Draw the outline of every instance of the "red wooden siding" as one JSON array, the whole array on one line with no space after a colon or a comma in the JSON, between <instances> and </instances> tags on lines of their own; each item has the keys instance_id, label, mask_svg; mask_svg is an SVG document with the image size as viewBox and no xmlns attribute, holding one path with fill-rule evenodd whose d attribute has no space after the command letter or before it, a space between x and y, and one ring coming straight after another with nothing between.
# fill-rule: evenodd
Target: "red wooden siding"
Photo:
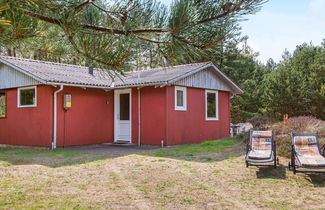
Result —
<instances>
[{"instance_id":1,"label":"red wooden siding","mask_svg":"<svg viewBox=\"0 0 325 210\"><path fill-rule=\"evenodd\" d=\"M57 146L71 146L75 145L98 144L102 143L113 142L114 126L114 102L113 91L106 92L102 89L92 89L90 88L84 89L76 87L64 87L64 90L58 94L58 123ZM63 108L63 94L72 94L72 107L66 111Z\"/></svg>"},{"instance_id":2,"label":"red wooden siding","mask_svg":"<svg viewBox=\"0 0 325 210\"><path fill-rule=\"evenodd\" d=\"M0 144L20 145L31 146L44 146L48 147L51 145L52 137L52 111L53 92L51 86L37 86L37 107L19 108L17 106L17 89L9 89L5 90L6 94L7 112L6 118L0 118Z\"/></svg>"},{"instance_id":3,"label":"red wooden siding","mask_svg":"<svg viewBox=\"0 0 325 210\"><path fill-rule=\"evenodd\" d=\"M174 106L174 86L160 88L148 87L141 88L141 144L160 145L162 139L166 145L189 143L195 143L207 140L217 139L229 136L230 112L230 96L228 92L219 91L219 121L205 121L205 89L191 88L187 88L187 111L175 111ZM64 90L58 94L58 122L57 147L68 146L105 143L114 141L114 90L106 92L101 89L94 89L90 88L84 89L77 87L64 87ZM4 144L38 146L45 146L50 147L52 139L53 103L53 93L57 88L42 85L37 87L37 107L27 108L17 108L17 89L11 89L5 90L7 99L7 117L0 120L0 144ZM132 88L132 143L138 143L138 92L137 88ZM63 108L63 94L72 94L72 107L67 112Z\"/></svg>"},{"instance_id":4,"label":"red wooden siding","mask_svg":"<svg viewBox=\"0 0 325 210\"><path fill-rule=\"evenodd\" d=\"M167 106L168 114L168 132L167 143L168 145L189 143L196 143L208 140L213 140L223 138L229 136L230 130L229 93L223 91L219 91L219 120L215 121L206 121L205 116L205 89L191 88L187 88L187 111L175 111L174 104L174 87L168 87L168 108Z\"/></svg>"},{"instance_id":5,"label":"red wooden siding","mask_svg":"<svg viewBox=\"0 0 325 210\"><path fill-rule=\"evenodd\" d=\"M166 141L165 135L166 133L166 117L165 119L166 113L166 95L165 88L143 87L145 88L141 88L141 143L151 145L160 145L161 141L162 140ZM138 120L134 125L135 128L138 129Z\"/></svg>"}]
</instances>

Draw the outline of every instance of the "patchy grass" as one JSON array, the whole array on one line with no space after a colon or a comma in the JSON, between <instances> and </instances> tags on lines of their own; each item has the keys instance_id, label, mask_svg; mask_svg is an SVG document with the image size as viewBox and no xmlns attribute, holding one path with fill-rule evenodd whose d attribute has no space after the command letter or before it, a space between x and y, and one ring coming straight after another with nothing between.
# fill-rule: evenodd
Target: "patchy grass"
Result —
<instances>
[{"instance_id":1,"label":"patchy grass","mask_svg":"<svg viewBox=\"0 0 325 210\"><path fill-rule=\"evenodd\" d=\"M57 167L65 165L69 165L85 163L91 161L100 160L103 155L97 154L92 154L84 152L79 152L69 151L62 149L49 150L47 149L33 149L26 147L9 147L1 148L0 146L0 161L6 161L12 164L30 164L34 163L35 164L46 165L52 167Z\"/></svg>"},{"instance_id":2,"label":"patchy grass","mask_svg":"<svg viewBox=\"0 0 325 210\"><path fill-rule=\"evenodd\" d=\"M204 154L217 152L221 152L228 148L229 148L240 142L240 140L236 138L225 138L225 139L210 141L203 142L198 144L189 144L177 146L175 146L168 148L162 149L158 151L157 151L153 154L160 157L176 157L189 156L189 157L200 154ZM213 160L208 157L206 157L209 160Z\"/></svg>"},{"instance_id":3,"label":"patchy grass","mask_svg":"<svg viewBox=\"0 0 325 210\"><path fill-rule=\"evenodd\" d=\"M219 142L215 141L194 145L188 145L169 148L157 151L149 151L138 154L123 155L113 158L106 154L75 152L60 150L50 151L46 150L11 148L0 149L0 209L143 209L259 209L324 209L325 185L325 177L301 174L295 175L286 169L288 159L280 158L281 166L276 169L268 168L245 167L244 160L244 144L235 139L224 139ZM163 151L163 155L159 155Z\"/></svg>"}]
</instances>

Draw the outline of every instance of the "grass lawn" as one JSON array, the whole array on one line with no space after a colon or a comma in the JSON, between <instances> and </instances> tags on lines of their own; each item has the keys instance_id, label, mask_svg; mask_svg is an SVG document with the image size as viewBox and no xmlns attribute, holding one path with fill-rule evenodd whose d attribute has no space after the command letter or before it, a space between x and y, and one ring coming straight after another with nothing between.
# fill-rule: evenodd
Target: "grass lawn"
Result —
<instances>
[{"instance_id":1,"label":"grass lawn","mask_svg":"<svg viewBox=\"0 0 325 210\"><path fill-rule=\"evenodd\" d=\"M303 209L325 209L325 178L321 176L311 176L302 174L294 175L286 170L287 159L280 158L282 166L277 169L252 167L247 169L244 163L244 145L239 141L233 138L206 142L200 144L179 146L134 154L112 157L108 154L77 152L62 150L51 151L27 148L0 148L0 209L89 209L93 208L104 209L231 209L235 208L290 209L296 208Z\"/></svg>"}]
</instances>

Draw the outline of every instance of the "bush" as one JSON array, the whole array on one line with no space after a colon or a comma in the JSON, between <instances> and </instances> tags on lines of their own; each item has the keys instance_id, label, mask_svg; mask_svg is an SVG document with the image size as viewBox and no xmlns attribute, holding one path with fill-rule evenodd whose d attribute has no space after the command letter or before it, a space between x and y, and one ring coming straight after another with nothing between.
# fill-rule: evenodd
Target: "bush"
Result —
<instances>
[{"instance_id":1,"label":"bush","mask_svg":"<svg viewBox=\"0 0 325 210\"><path fill-rule=\"evenodd\" d=\"M241 133L236 136L235 137L240 141L241 141L246 144L249 142L249 136L250 138L249 133Z\"/></svg>"},{"instance_id":2,"label":"bush","mask_svg":"<svg viewBox=\"0 0 325 210\"><path fill-rule=\"evenodd\" d=\"M267 126L268 128L270 124L275 122L275 120L271 118L264 116L254 116L256 117L252 117L246 121L252 124L254 129L267 129Z\"/></svg>"},{"instance_id":3,"label":"bush","mask_svg":"<svg viewBox=\"0 0 325 210\"><path fill-rule=\"evenodd\" d=\"M276 123L269 126L269 129L271 129L275 132L277 145L277 149L278 155L286 157L290 157L291 155L291 143L292 141L291 136L291 132L317 132L320 140L320 142L321 148L325 143L325 121L319 120L313 117L303 116L301 117L294 117L289 119L286 123L282 122Z\"/></svg>"}]
</instances>

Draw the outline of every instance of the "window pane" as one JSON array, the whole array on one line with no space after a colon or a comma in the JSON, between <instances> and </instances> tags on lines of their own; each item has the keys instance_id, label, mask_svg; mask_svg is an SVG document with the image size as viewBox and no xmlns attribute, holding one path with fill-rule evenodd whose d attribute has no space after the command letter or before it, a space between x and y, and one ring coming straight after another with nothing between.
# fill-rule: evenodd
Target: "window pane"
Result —
<instances>
[{"instance_id":1,"label":"window pane","mask_svg":"<svg viewBox=\"0 0 325 210\"><path fill-rule=\"evenodd\" d=\"M207 96L207 117L210 118L216 118L216 94L214 93L209 93L208 91Z\"/></svg>"},{"instance_id":2,"label":"window pane","mask_svg":"<svg viewBox=\"0 0 325 210\"><path fill-rule=\"evenodd\" d=\"M184 99L183 101L184 97L184 92L180 90L177 90L177 106L182 106L180 107L184 106Z\"/></svg>"},{"instance_id":3,"label":"window pane","mask_svg":"<svg viewBox=\"0 0 325 210\"><path fill-rule=\"evenodd\" d=\"M129 101L130 94L128 93L124 94L120 94L120 120L130 120L130 99Z\"/></svg>"},{"instance_id":4,"label":"window pane","mask_svg":"<svg viewBox=\"0 0 325 210\"><path fill-rule=\"evenodd\" d=\"M5 95L4 93L0 93L0 117L6 117L6 106Z\"/></svg>"},{"instance_id":5,"label":"window pane","mask_svg":"<svg viewBox=\"0 0 325 210\"><path fill-rule=\"evenodd\" d=\"M36 102L35 95L35 88L30 88L32 89L21 89L20 92L20 105L23 106L31 105L35 105L35 100Z\"/></svg>"}]
</instances>

